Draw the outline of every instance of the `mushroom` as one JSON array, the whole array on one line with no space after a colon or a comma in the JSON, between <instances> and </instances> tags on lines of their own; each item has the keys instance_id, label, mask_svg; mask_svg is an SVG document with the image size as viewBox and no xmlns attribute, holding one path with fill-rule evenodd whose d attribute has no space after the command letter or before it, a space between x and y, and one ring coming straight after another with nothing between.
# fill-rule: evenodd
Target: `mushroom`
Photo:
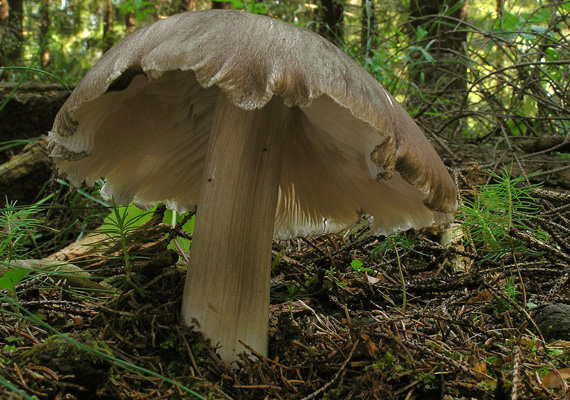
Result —
<instances>
[{"instance_id":1,"label":"mushroom","mask_svg":"<svg viewBox=\"0 0 570 400\"><path fill-rule=\"evenodd\" d=\"M175 15L138 30L110 49L83 78L57 116L50 136L51 155L60 171L76 186L106 177L102 195L115 201L149 207L160 201L181 213L197 206L197 215L181 312L184 323L194 326L219 347L220 357L230 364L244 348L240 341L261 353L267 353L270 266L272 239L339 232L353 226L364 213L369 215L374 233L383 234L448 222L456 209L456 189L445 167L423 133L397 101L360 66L326 40L309 31L268 17L230 10L209 10Z\"/></svg>"}]
</instances>

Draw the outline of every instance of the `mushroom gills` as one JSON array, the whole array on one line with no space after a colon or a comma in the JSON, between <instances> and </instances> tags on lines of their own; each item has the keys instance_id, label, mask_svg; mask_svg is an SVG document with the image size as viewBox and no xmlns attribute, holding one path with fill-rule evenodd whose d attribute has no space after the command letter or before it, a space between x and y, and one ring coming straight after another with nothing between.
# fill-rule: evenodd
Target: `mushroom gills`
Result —
<instances>
[{"instance_id":1,"label":"mushroom gills","mask_svg":"<svg viewBox=\"0 0 570 400\"><path fill-rule=\"evenodd\" d=\"M107 93L83 105L73 116L77 123L75 136L58 138L57 133L52 132L51 140L63 146L67 152L85 152L88 156L76 161L56 159L59 169L77 187L84 181L90 186L101 176L105 176L105 184L102 190L103 196L108 199L112 198L118 203L128 203L132 201L144 208L152 207L159 200L182 213L197 205L200 184L218 89L214 87L205 89L200 87L192 72L172 71L152 80L143 75L136 75L127 89Z\"/></svg>"}]
</instances>

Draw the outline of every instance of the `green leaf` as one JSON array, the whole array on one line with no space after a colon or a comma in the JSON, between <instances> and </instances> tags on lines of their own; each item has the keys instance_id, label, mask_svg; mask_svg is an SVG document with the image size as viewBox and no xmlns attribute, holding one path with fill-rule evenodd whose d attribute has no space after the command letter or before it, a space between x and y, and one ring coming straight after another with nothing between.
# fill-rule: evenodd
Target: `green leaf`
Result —
<instances>
[{"instance_id":1,"label":"green leaf","mask_svg":"<svg viewBox=\"0 0 570 400\"><path fill-rule=\"evenodd\" d=\"M11 270L6 272L2 278L0 278L0 289L7 289L12 290L22 279L28 275L30 271L26 269L21 268L19 269Z\"/></svg>"},{"instance_id":2,"label":"green leaf","mask_svg":"<svg viewBox=\"0 0 570 400\"><path fill-rule=\"evenodd\" d=\"M427 30L424 28L420 26L419 26L416 31L416 40L419 42L423 40L428 34Z\"/></svg>"},{"instance_id":3,"label":"green leaf","mask_svg":"<svg viewBox=\"0 0 570 400\"><path fill-rule=\"evenodd\" d=\"M523 22L523 19L519 16L511 13L505 10L504 12L504 16L502 20L502 26L505 32L506 31L517 31Z\"/></svg>"},{"instance_id":4,"label":"green leaf","mask_svg":"<svg viewBox=\"0 0 570 400\"><path fill-rule=\"evenodd\" d=\"M101 230L104 232L115 232L117 229L122 228L126 230L131 230L140 227L150 219L156 207L150 210L142 210L131 203L127 206L117 206L104 220Z\"/></svg>"},{"instance_id":5,"label":"green leaf","mask_svg":"<svg viewBox=\"0 0 570 400\"><path fill-rule=\"evenodd\" d=\"M546 7L538 10L532 13L533 14L528 17L528 20L531 24L536 25L541 24L545 26L549 26L550 22L552 16L550 7Z\"/></svg>"},{"instance_id":6,"label":"green leaf","mask_svg":"<svg viewBox=\"0 0 570 400\"><path fill-rule=\"evenodd\" d=\"M353 260L351 263L352 268L357 271L359 270L363 267L363 263L361 261L357 260Z\"/></svg>"}]
</instances>

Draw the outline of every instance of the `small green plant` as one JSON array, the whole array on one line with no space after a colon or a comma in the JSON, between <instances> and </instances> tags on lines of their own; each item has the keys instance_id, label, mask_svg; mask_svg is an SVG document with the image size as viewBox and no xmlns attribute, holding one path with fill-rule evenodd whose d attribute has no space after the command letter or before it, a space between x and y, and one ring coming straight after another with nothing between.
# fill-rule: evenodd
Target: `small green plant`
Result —
<instances>
[{"instance_id":1,"label":"small green plant","mask_svg":"<svg viewBox=\"0 0 570 400\"><path fill-rule=\"evenodd\" d=\"M400 249L401 255L406 254L409 252L413 252L421 255L422 253L414 249L414 247L418 241L418 237L409 237L404 233L398 233L386 237L386 238L378 243L374 248L372 252L372 256L376 257L380 255L384 255L389 252L393 251L395 249Z\"/></svg>"},{"instance_id":2,"label":"small green plant","mask_svg":"<svg viewBox=\"0 0 570 400\"><path fill-rule=\"evenodd\" d=\"M150 218L149 212L141 210L133 206L119 206L113 203L111 214L105 220L102 226L101 231L116 240L121 247L124 264L125 277L127 284L131 284L131 270L132 258L128 250L128 235L143 224L142 220Z\"/></svg>"},{"instance_id":3,"label":"small green plant","mask_svg":"<svg viewBox=\"0 0 570 400\"><path fill-rule=\"evenodd\" d=\"M377 371L387 376L395 376L401 373L405 370L405 367L400 364L398 359L392 352L386 352L378 361L364 368L367 373L372 373Z\"/></svg>"},{"instance_id":4,"label":"small green plant","mask_svg":"<svg viewBox=\"0 0 570 400\"><path fill-rule=\"evenodd\" d=\"M410 251L413 251L414 241L409 239L404 233L399 233L387 237L384 241L376 245L372 253L374 257L381 254L385 254L390 251L393 250L395 254L399 274L402 287L402 294L403 298L402 305L402 311L405 311L407 300L406 285L400 252L398 249L402 249L406 253Z\"/></svg>"},{"instance_id":5,"label":"small green plant","mask_svg":"<svg viewBox=\"0 0 570 400\"><path fill-rule=\"evenodd\" d=\"M322 399L325 400L341 400L346 399L350 391L350 389L346 387L340 387L342 388L335 389L331 389L324 393Z\"/></svg>"},{"instance_id":6,"label":"small green plant","mask_svg":"<svg viewBox=\"0 0 570 400\"><path fill-rule=\"evenodd\" d=\"M159 344L159 347L164 350L174 349L177 346L176 341L173 337L170 337L166 339Z\"/></svg>"},{"instance_id":7,"label":"small green plant","mask_svg":"<svg viewBox=\"0 0 570 400\"><path fill-rule=\"evenodd\" d=\"M513 178L511 169L504 168L500 174L490 173L493 183L477 187L473 197L464 199L464 205L461 209L461 215L464 219L462 226L468 234L471 241L483 254L483 260L498 259L508 254L513 254L517 252L527 253L531 251L519 240L510 235L511 229L526 230L532 230L528 223L538 212L540 208L530 193L539 185L526 185L524 177Z\"/></svg>"},{"instance_id":8,"label":"small green plant","mask_svg":"<svg viewBox=\"0 0 570 400\"><path fill-rule=\"evenodd\" d=\"M120 239L123 234L127 234L141 227L148 222L156 210L156 206L149 210L143 210L131 204L126 206L111 205L111 211L104 220L102 227L102 231L113 237ZM175 225L189 235L193 234L195 218L194 216L189 218L184 214L179 214L172 210L165 210L162 222L174 227ZM186 238L177 238L177 244L170 242L167 248L187 253L190 248L191 240ZM122 235L121 231L125 231Z\"/></svg>"},{"instance_id":9,"label":"small green plant","mask_svg":"<svg viewBox=\"0 0 570 400\"><path fill-rule=\"evenodd\" d=\"M0 289L6 289L15 301L17 299L17 295L15 290L15 286L25 278L31 271L26 269L21 268L17 268L19 269L10 270L5 273L0 279Z\"/></svg>"},{"instance_id":10,"label":"small green plant","mask_svg":"<svg viewBox=\"0 0 570 400\"><path fill-rule=\"evenodd\" d=\"M0 258L6 262L21 258L27 253L30 245L34 243L37 236L37 229L41 221L34 216L43 207L42 204L49 198L45 198L39 202L25 207L17 207L15 202L6 201L6 207L0 211Z\"/></svg>"},{"instance_id":11,"label":"small green plant","mask_svg":"<svg viewBox=\"0 0 570 400\"><path fill-rule=\"evenodd\" d=\"M133 241L134 235L136 230L144 229L144 224L148 222L156 210L156 206L149 210L143 210L131 204L126 206L119 206L113 203L111 207L111 211L104 220L101 231L116 241L120 245L123 257L126 285L138 285L132 281L133 276L131 275L132 259L133 258L129 252L129 244ZM164 211L163 223L175 225L191 235L193 231L195 218L178 214L175 211L169 210ZM177 250L185 255L190 249L191 240L186 238L178 239L169 233L171 241L168 246L169 249Z\"/></svg>"},{"instance_id":12,"label":"small green plant","mask_svg":"<svg viewBox=\"0 0 570 400\"><path fill-rule=\"evenodd\" d=\"M337 278L336 274L336 270L334 266L331 266L326 272L326 276L327 274L329 278L333 285L337 285L341 287L347 286L347 282L343 282Z\"/></svg>"},{"instance_id":13,"label":"small green plant","mask_svg":"<svg viewBox=\"0 0 570 400\"><path fill-rule=\"evenodd\" d=\"M374 271L370 268L364 267L364 265L360 260L356 260L356 259L352 261L350 265L355 272L366 273L371 273Z\"/></svg>"},{"instance_id":14,"label":"small green plant","mask_svg":"<svg viewBox=\"0 0 570 400\"><path fill-rule=\"evenodd\" d=\"M425 390L432 390L436 388L437 384L436 379L436 375L433 373L431 373L420 372L415 374L414 373L414 377L418 382L419 387Z\"/></svg>"},{"instance_id":15,"label":"small green plant","mask_svg":"<svg viewBox=\"0 0 570 400\"><path fill-rule=\"evenodd\" d=\"M297 299L301 297L302 293L301 289L296 285L293 283L288 283L287 285L286 283L287 292L286 296L289 303L289 310L290 318L294 323L293 308L293 302Z\"/></svg>"},{"instance_id":16,"label":"small green plant","mask_svg":"<svg viewBox=\"0 0 570 400\"><path fill-rule=\"evenodd\" d=\"M513 307L512 302L515 302L517 297L520 293L515 283L515 279L514 275L511 275L502 287L502 291L504 298L498 297L492 307L496 313L501 313L512 309Z\"/></svg>"}]
</instances>

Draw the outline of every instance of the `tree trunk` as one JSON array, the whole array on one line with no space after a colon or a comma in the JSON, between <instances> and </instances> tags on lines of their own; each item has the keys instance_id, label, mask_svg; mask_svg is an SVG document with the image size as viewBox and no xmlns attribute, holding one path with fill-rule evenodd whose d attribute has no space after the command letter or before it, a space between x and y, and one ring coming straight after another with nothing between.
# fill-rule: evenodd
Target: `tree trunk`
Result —
<instances>
[{"instance_id":1,"label":"tree trunk","mask_svg":"<svg viewBox=\"0 0 570 400\"><path fill-rule=\"evenodd\" d=\"M361 48L363 57L367 58L371 57L372 51L372 42L375 34L376 28L375 8L375 4L374 0L362 0L361 28Z\"/></svg>"},{"instance_id":2,"label":"tree trunk","mask_svg":"<svg viewBox=\"0 0 570 400\"><path fill-rule=\"evenodd\" d=\"M342 46L344 43L344 0L319 0L316 16L316 19L318 23L318 33L326 38L337 46Z\"/></svg>"},{"instance_id":3,"label":"tree trunk","mask_svg":"<svg viewBox=\"0 0 570 400\"><path fill-rule=\"evenodd\" d=\"M5 45L2 43L5 43L8 23L8 14L9 16L8 7L8 0L0 0L0 67L5 66L4 51L5 53ZM0 70L0 79L2 79L4 72L3 70Z\"/></svg>"},{"instance_id":4,"label":"tree trunk","mask_svg":"<svg viewBox=\"0 0 570 400\"><path fill-rule=\"evenodd\" d=\"M21 58L23 41L23 0L7 0L8 15L7 16L7 25L2 38L2 48L5 58L5 63L8 65L15 65L19 64Z\"/></svg>"},{"instance_id":5,"label":"tree trunk","mask_svg":"<svg viewBox=\"0 0 570 400\"><path fill-rule=\"evenodd\" d=\"M48 65L50 56L49 39L48 37L51 25L51 22L49 10L49 0L42 0L39 11L40 19L40 27L39 42L42 46L40 57L40 64L42 69L45 69Z\"/></svg>"},{"instance_id":6,"label":"tree trunk","mask_svg":"<svg viewBox=\"0 0 570 400\"><path fill-rule=\"evenodd\" d=\"M410 57L412 61L409 65L409 75L410 81L419 91L408 98L408 103L421 112L428 112L432 114L445 113L461 104L466 96L467 84L466 52L465 47L467 33L463 26L463 22L466 17L466 7L461 0L411 0L409 7L409 40L411 48ZM442 122L441 115L433 120ZM450 124L451 128L457 127L457 124Z\"/></svg>"},{"instance_id":7,"label":"tree trunk","mask_svg":"<svg viewBox=\"0 0 570 400\"><path fill-rule=\"evenodd\" d=\"M8 22L8 17L9 13L8 6L8 1L6 0L0 0L0 26L6 26Z\"/></svg>"},{"instance_id":8,"label":"tree trunk","mask_svg":"<svg viewBox=\"0 0 570 400\"><path fill-rule=\"evenodd\" d=\"M113 29L114 17L114 10L112 0L105 0L104 12L103 25L103 51L105 52L113 46L115 41L115 37Z\"/></svg>"},{"instance_id":9,"label":"tree trunk","mask_svg":"<svg viewBox=\"0 0 570 400\"><path fill-rule=\"evenodd\" d=\"M446 82L447 89L456 89L464 91L466 84L466 67L459 56L464 55L464 45L466 41L467 33L461 26L466 16L466 6L461 4L463 0L411 0L409 8L410 26L409 35L410 43L424 48L433 57L434 62L426 62L425 55L421 52L413 52L415 63L411 66L410 77L414 83L421 85L425 82L436 82L444 78ZM425 37L420 39L417 33L421 30L425 31Z\"/></svg>"},{"instance_id":10,"label":"tree trunk","mask_svg":"<svg viewBox=\"0 0 570 400\"><path fill-rule=\"evenodd\" d=\"M217 1L213 0L212 3L212 9L232 9L232 3L230 2Z\"/></svg>"},{"instance_id":11,"label":"tree trunk","mask_svg":"<svg viewBox=\"0 0 570 400\"><path fill-rule=\"evenodd\" d=\"M135 31L136 27L136 16L135 11L131 11L125 15L125 19L126 33L129 34Z\"/></svg>"},{"instance_id":12,"label":"tree trunk","mask_svg":"<svg viewBox=\"0 0 570 400\"><path fill-rule=\"evenodd\" d=\"M6 201L16 201L20 204L31 204L37 196L45 182L49 181L51 173L49 157L45 149L47 141L43 140L33 142L29 145L20 153L11 158L10 160L0 165L0 206L5 206Z\"/></svg>"},{"instance_id":13,"label":"tree trunk","mask_svg":"<svg viewBox=\"0 0 570 400\"><path fill-rule=\"evenodd\" d=\"M179 1L178 10L179 12L194 11L196 11L197 7L197 5L196 0L181 0Z\"/></svg>"}]
</instances>

